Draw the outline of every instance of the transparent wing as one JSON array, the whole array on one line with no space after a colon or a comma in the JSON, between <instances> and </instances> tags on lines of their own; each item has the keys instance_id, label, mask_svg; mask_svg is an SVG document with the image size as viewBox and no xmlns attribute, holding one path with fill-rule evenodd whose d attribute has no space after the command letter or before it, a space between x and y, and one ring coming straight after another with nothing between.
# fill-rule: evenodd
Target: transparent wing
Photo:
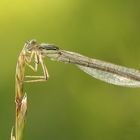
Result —
<instances>
[{"instance_id":1,"label":"transparent wing","mask_svg":"<svg viewBox=\"0 0 140 140\"><path fill-rule=\"evenodd\" d=\"M112 73L105 71L104 71L97 69L92 68L79 65L77 65L81 70L88 74L97 79L99 79L108 83L122 86L129 87L140 87L140 81L138 81L134 79L132 79L125 77Z\"/></svg>"},{"instance_id":2,"label":"transparent wing","mask_svg":"<svg viewBox=\"0 0 140 140\"><path fill-rule=\"evenodd\" d=\"M96 59L93 59L77 53L63 50L54 50L49 53L47 52L43 52L42 55L50 57L53 61L54 60L62 62L69 63L77 65L80 69L92 76L105 82L117 85L128 87L140 87L140 71L132 68L129 68L122 66L114 64L100 60Z\"/></svg>"}]
</instances>

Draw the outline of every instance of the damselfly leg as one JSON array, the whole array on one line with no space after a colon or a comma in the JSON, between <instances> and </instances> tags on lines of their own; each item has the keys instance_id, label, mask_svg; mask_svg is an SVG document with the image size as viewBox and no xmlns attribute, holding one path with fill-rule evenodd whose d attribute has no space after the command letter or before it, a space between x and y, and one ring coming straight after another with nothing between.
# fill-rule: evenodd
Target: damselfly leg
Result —
<instances>
[{"instance_id":1,"label":"damselfly leg","mask_svg":"<svg viewBox=\"0 0 140 140\"><path fill-rule=\"evenodd\" d=\"M31 54L29 58L27 56L26 61L26 65L30 68L35 72L37 72L38 68L38 66L40 63L43 71L43 76L39 76L33 75L35 76L26 75L25 77L29 79L32 79L30 80L26 80L23 82L29 82L27 83L31 82L29 83L34 82L38 82L47 81L47 80L49 77L48 71L45 64L44 63L41 55L40 54L36 54L38 53L34 51L32 52L31 53ZM32 59L34 61L35 65L33 66L31 65Z\"/></svg>"}]
</instances>

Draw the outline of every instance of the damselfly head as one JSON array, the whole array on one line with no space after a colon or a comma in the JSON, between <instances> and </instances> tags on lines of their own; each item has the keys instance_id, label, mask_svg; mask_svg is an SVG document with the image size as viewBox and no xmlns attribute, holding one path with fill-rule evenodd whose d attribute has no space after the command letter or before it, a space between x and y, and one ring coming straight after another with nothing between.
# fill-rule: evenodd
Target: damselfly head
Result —
<instances>
[{"instance_id":1,"label":"damselfly head","mask_svg":"<svg viewBox=\"0 0 140 140\"><path fill-rule=\"evenodd\" d=\"M38 46L38 44L36 40L35 39L31 39L33 40L27 41L25 43L25 47L24 48L28 51L30 52L31 51L37 48Z\"/></svg>"}]
</instances>

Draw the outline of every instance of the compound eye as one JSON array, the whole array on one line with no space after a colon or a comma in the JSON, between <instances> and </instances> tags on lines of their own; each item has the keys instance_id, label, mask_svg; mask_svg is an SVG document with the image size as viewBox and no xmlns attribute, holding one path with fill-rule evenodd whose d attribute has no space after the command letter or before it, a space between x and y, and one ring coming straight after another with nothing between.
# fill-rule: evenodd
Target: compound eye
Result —
<instances>
[{"instance_id":1,"label":"compound eye","mask_svg":"<svg viewBox=\"0 0 140 140\"><path fill-rule=\"evenodd\" d=\"M34 45L38 42L34 39L29 42L31 43L29 44Z\"/></svg>"}]
</instances>

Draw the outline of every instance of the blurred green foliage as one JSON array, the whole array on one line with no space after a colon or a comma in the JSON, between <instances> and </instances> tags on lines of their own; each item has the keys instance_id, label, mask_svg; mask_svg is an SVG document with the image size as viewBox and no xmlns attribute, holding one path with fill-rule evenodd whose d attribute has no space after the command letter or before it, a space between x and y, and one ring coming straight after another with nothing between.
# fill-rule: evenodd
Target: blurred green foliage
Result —
<instances>
[{"instance_id":1,"label":"blurred green foliage","mask_svg":"<svg viewBox=\"0 0 140 140\"><path fill-rule=\"evenodd\" d=\"M20 52L26 40L35 38L40 42L53 43L64 49L81 53L91 57L135 68L140 68L139 58L140 46L140 1L136 0L105 0L50 0L26 0L22 1L16 0L11 1L7 0L1 0L0 3L0 58L1 62L0 83L0 107L1 111L0 116L0 140L5 140L10 138L10 132L15 120L15 106L14 102L15 92L14 78L17 59ZM82 72L72 65L65 64L58 62L54 62L46 58L46 62L50 75L50 79L45 83L26 84L25 88L28 95L28 116L25 134L25 139L32 140L140 140L140 89L131 89L107 84L101 81L97 80Z\"/></svg>"}]
</instances>

